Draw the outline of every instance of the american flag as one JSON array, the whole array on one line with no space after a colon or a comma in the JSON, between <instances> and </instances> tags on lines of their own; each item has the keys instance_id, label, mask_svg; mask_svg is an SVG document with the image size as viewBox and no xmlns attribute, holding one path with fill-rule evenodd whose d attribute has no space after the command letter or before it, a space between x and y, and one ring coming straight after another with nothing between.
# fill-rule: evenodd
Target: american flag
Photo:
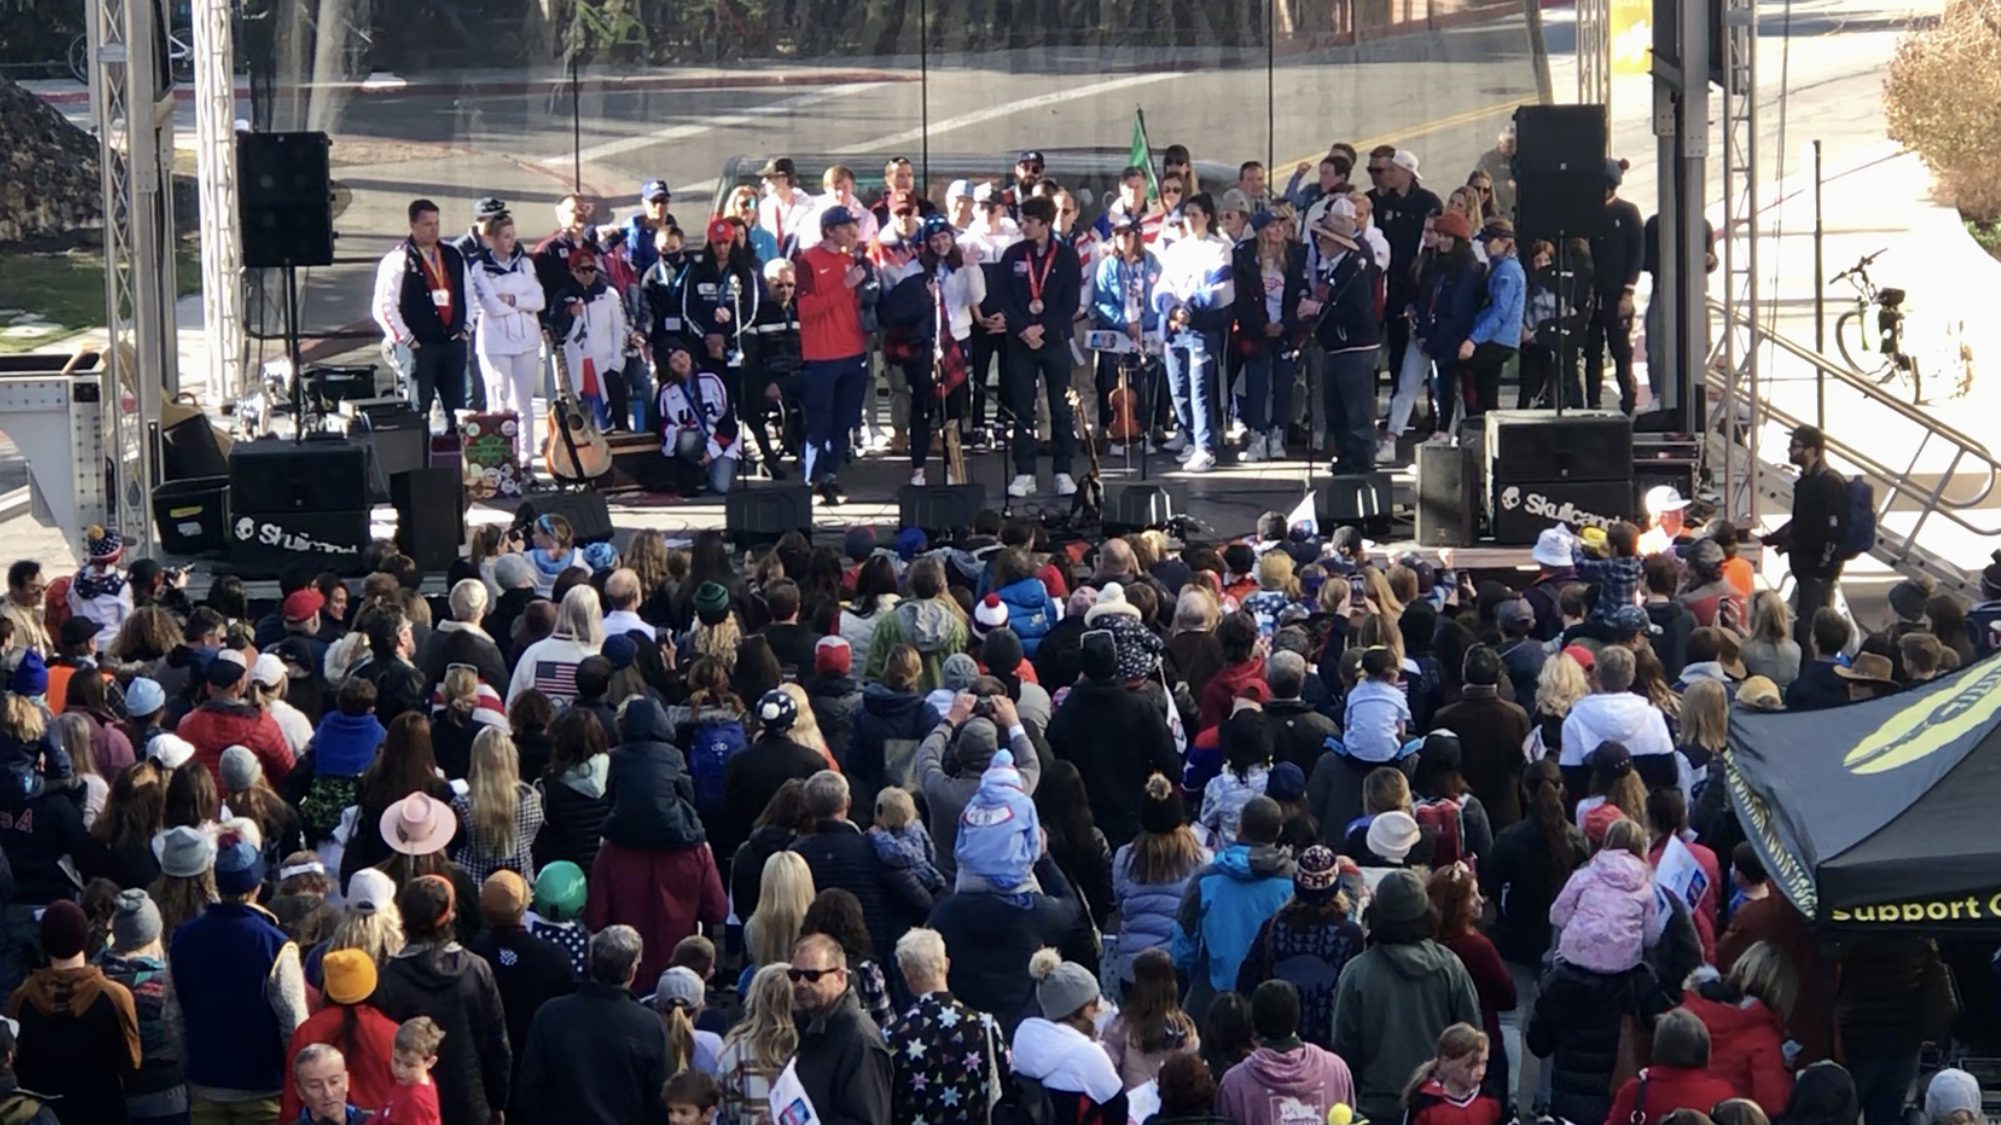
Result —
<instances>
[{"instance_id":1,"label":"american flag","mask_svg":"<svg viewBox=\"0 0 2001 1125\"><path fill-rule=\"evenodd\" d=\"M537 660L534 667L533 687L561 706L573 701L577 693L576 679L577 665L569 662L548 660Z\"/></svg>"}]
</instances>

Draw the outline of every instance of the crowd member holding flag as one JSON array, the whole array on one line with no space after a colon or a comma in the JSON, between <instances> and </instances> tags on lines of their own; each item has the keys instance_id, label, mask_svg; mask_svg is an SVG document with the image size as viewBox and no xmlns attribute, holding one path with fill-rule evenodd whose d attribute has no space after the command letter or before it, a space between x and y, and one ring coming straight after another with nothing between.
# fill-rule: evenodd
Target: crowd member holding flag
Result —
<instances>
[{"instance_id":1,"label":"crowd member holding flag","mask_svg":"<svg viewBox=\"0 0 2001 1125\"><path fill-rule=\"evenodd\" d=\"M626 322L623 300L600 278L596 254L587 248L572 249L567 264L572 283L560 292L551 314L551 328L562 342L573 390L592 411L601 430L610 427L605 390L608 379L615 377L632 333Z\"/></svg>"},{"instance_id":2,"label":"crowd member holding flag","mask_svg":"<svg viewBox=\"0 0 2001 1125\"><path fill-rule=\"evenodd\" d=\"M901 361L911 396L909 442L912 485L926 485L926 467L935 421L945 417L955 421L965 399L962 389L966 376L966 345L973 332L973 323L986 296L984 272L967 261L948 219L935 214L923 220L917 257L883 298L883 320L908 336L906 358Z\"/></svg>"}]
</instances>

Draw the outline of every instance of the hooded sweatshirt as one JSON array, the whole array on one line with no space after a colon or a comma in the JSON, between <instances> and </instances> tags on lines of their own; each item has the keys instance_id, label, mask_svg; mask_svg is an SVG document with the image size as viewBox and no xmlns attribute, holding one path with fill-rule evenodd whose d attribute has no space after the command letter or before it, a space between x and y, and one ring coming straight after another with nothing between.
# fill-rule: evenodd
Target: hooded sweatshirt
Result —
<instances>
[{"instance_id":1,"label":"hooded sweatshirt","mask_svg":"<svg viewBox=\"0 0 2001 1125\"><path fill-rule=\"evenodd\" d=\"M1627 692L1599 692L1587 696L1575 703L1563 724L1560 766L1569 769L1585 766L1591 753L1603 742L1616 741L1624 744L1635 759L1650 755L1670 755L1674 753L1674 745L1662 713L1643 697Z\"/></svg>"},{"instance_id":2,"label":"hooded sweatshirt","mask_svg":"<svg viewBox=\"0 0 2001 1125\"><path fill-rule=\"evenodd\" d=\"M1572 875L1550 909L1550 923L1560 930L1556 949L1559 959L1597 973L1614 974L1630 970L1640 962L1646 947L1656 943L1667 921L1655 891L1651 868L1642 860L1620 849L1606 848Z\"/></svg>"},{"instance_id":3,"label":"hooded sweatshirt","mask_svg":"<svg viewBox=\"0 0 2001 1125\"><path fill-rule=\"evenodd\" d=\"M1009 750L995 749L976 789L959 814L955 848L958 890L996 892L1008 895L1032 893L1039 890L1031 870L1041 848L1039 817ZM972 721L965 732L991 739L991 735L977 730Z\"/></svg>"},{"instance_id":4,"label":"hooded sweatshirt","mask_svg":"<svg viewBox=\"0 0 2001 1125\"><path fill-rule=\"evenodd\" d=\"M949 880L957 879L957 838L962 813L983 783L985 771L995 755L991 740L969 742L946 722L938 722L919 745L912 765L913 785L923 795L928 813L928 826L937 847L939 871ZM1011 740L1007 748L1019 774L1021 793L1031 796L1040 777L1041 762L1025 733ZM949 757L955 766L949 773L943 763Z\"/></svg>"},{"instance_id":5,"label":"hooded sweatshirt","mask_svg":"<svg viewBox=\"0 0 2001 1125\"><path fill-rule=\"evenodd\" d=\"M1315 1045L1296 1041L1285 1050L1263 1045L1225 1074L1217 1088L1217 1105L1224 1117L1236 1125L1290 1125L1295 1122L1325 1120L1333 1104L1354 1104L1355 1092L1349 1068L1340 1057Z\"/></svg>"},{"instance_id":6,"label":"hooded sweatshirt","mask_svg":"<svg viewBox=\"0 0 2001 1125\"><path fill-rule=\"evenodd\" d=\"M1792 1078L1782 1046L1787 1036L1780 1016L1756 998L1738 995L1735 989L1723 980L1710 978L1685 995L1683 1006L1703 1022L1711 1038L1709 1074L1731 1084L1732 1096L1752 1099L1771 1116L1783 1110L1791 1094Z\"/></svg>"},{"instance_id":7,"label":"hooded sweatshirt","mask_svg":"<svg viewBox=\"0 0 2001 1125\"><path fill-rule=\"evenodd\" d=\"M1235 843L1221 851L1214 862L1190 881L1182 897L1171 951L1178 969L1192 974L1206 958L1208 979L1217 993L1234 989L1240 965L1260 927L1292 896L1294 865L1290 852L1274 845Z\"/></svg>"},{"instance_id":8,"label":"hooded sweatshirt","mask_svg":"<svg viewBox=\"0 0 2001 1125\"><path fill-rule=\"evenodd\" d=\"M1437 942L1426 940L1408 944L1376 944L1347 963L1339 979L1336 994L1333 1051L1355 1069L1357 1116L1380 1122L1397 1121L1399 1096L1417 1066L1434 1057L1438 1036L1453 1023L1482 1024L1473 981L1456 954Z\"/></svg>"},{"instance_id":9,"label":"hooded sweatshirt","mask_svg":"<svg viewBox=\"0 0 2001 1125\"><path fill-rule=\"evenodd\" d=\"M613 802L601 830L605 841L640 850L660 850L692 846L704 840L704 830L694 807L694 787L681 751L673 745L671 727L663 707L649 698L636 697L628 704L618 722L620 737L618 749L609 756L608 789Z\"/></svg>"},{"instance_id":10,"label":"hooded sweatshirt","mask_svg":"<svg viewBox=\"0 0 2001 1125\"><path fill-rule=\"evenodd\" d=\"M445 1034L431 1075L437 1090L443 1125L486 1125L508 1105L513 1057L507 1036L505 1014L492 970L482 958L454 943L408 945L381 967L378 986L369 1003L398 1023L420 1015L430 1017Z\"/></svg>"},{"instance_id":11,"label":"hooded sweatshirt","mask_svg":"<svg viewBox=\"0 0 2001 1125\"><path fill-rule=\"evenodd\" d=\"M899 644L909 644L917 650L921 660L920 689L927 692L939 686L942 680L942 665L948 655L965 650L967 638L966 624L955 607L942 599L908 599L901 602L878 626L871 640L864 678L871 681L880 679L889 653Z\"/></svg>"},{"instance_id":12,"label":"hooded sweatshirt","mask_svg":"<svg viewBox=\"0 0 2001 1125\"><path fill-rule=\"evenodd\" d=\"M95 965L76 968L35 970L15 992L7 1006L8 1015L21 1023L14 1069L23 1085L40 1093L60 1097L61 1119L74 1122L124 1121L126 1115L123 1084L132 1078L141 1062L141 1043L132 993L124 986L110 980Z\"/></svg>"}]
</instances>

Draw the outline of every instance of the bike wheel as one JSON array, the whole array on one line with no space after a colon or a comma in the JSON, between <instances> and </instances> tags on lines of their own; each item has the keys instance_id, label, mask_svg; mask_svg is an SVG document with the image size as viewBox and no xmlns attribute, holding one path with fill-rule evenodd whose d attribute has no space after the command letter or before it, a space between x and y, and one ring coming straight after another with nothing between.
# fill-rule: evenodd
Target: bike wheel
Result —
<instances>
[{"instance_id":1,"label":"bike wheel","mask_svg":"<svg viewBox=\"0 0 2001 1125\"><path fill-rule=\"evenodd\" d=\"M90 60L88 34L82 34L72 38L67 51L67 63L70 71L77 81L87 86L90 84Z\"/></svg>"},{"instance_id":2,"label":"bike wheel","mask_svg":"<svg viewBox=\"0 0 2001 1125\"><path fill-rule=\"evenodd\" d=\"M1879 359L1867 338L1868 326L1868 316L1864 310L1852 309L1841 314L1835 325L1835 339L1841 359L1853 371L1859 374L1869 374L1880 366ZM1857 355L1864 356L1866 361L1858 361Z\"/></svg>"}]
</instances>

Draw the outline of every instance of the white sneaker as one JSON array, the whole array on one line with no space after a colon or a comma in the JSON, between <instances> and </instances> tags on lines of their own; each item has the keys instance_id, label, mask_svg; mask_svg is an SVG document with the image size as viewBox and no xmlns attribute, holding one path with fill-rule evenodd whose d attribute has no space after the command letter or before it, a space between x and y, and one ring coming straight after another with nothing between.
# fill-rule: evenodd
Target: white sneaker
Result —
<instances>
[{"instance_id":1,"label":"white sneaker","mask_svg":"<svg viewBox=\"0 0 2001 1125\"><path fill-rule=\"evenodd\" d=\"M1229 424L1226 431L1228 439L1232 441L1240 440L1244 432L1244 427L1242 421L1234 418Z\"/></svg>"},{"instance_id":2,"label":"white sneaker","mask_svg":"<svg viewBox=\"0 0 2001 1125\"><path fill-rule=\"evenodd\" d=\"M1284 460L1287 456L1285 445L1285 434L1283 429L1273 429L1266 436L1266 447L1265 452L1267 460Z\"/></svg>"},{"instance_id":3,"label":"white sneaker","mask_svg":"<svg viewBox=\"0 0 2001 1125\"><path fill-rule=\"evenodd\" d=\"M1015 498L1024 498L1035 494L1037 487L1037 479L1031 474L1019 474L1012 479L1007 489L1008 495Z\"/></svg>"},{"instance_id":4,"label":"white sneaker","mask_svg":"<svg viewBox=\"0 0 2001 1125\"><path fill-rule=\"evenodd\" d=\"M1393 463L1396 459L1398 454L1397 439L1391 436L1386 435L1379 440L1375 454L1375 462L1380 465Z\"/></svg>"},{"instance_id":5,"label":"white sneaker","mask_svg":"<svg viewBox=\"0 0 2001 1125\"><path fill-rule=\"evenodd\" d=\"M1450 432L1443 430L1435 431L1424 444L1436 446L1451 446L1455 440Z\"/></svg>"},{"instance_id":6,"label":"white sneaker","mask_svg":"<svg viewBox=\"0 0 2001 1125\"><path fill-rule=\"evenodd\" d=\"M910 482L913 487L926 487L927 483L926 478L926 471L922 468L918 468L913 470Z\"/></svg>"},{"instance_id":7,"label":"white sneaker","mask_svg":"<svg viewBox=\"0 0 2001 1125\"><path fill-rule=\"evenodd\" d=\"M1182 465L1185 471L1193 473L1204 473L1214 468L1217 463L1215 456L1207 451L1198 450Z\"/></svg>"},{"instance_id":8,"label":"white sneaker","mask_svg":"<svg viewBox=\"0 0 2001 1125\"><path fill-rule=\"evenodd\" d=\"M1175 460L1180 463L1184 464L1201 452L1198 447L1190 446L1182 449L1175 452Z\"/></svg>"},{"instance_id":9,"label":"white sneaker","mask_svg":"<svg viewBox=\"0 0 2001 1125\"><path fill-rule=\"evenodd\" d=\"M1066 497L1074 495L1078 490L1077 484L1071 475L1066 473L1056 473L1054 477L1054 492L1059 497Z\"/></svg>"},{"instance_id":10,"label":"white sneaker","mask_svg":"<svg viewBox=\"0 0 2001 1125\"><path fill-rule=\"evenodd\" d=\"M1161 451L1178 454L1186 451L1190 447L1185 434L1177 433L1175 436L1160 444L1158 448Z\"/></svg>"},{"instance_id":11,"label":"white sneaker","mask_svg":"<svg viewBox=\"0 0 2001 1125\"><path fill-rule=\"evenodd\" d=\"M1124 457L1126 450L1125 445L1115 442L1109 444L1107 448L1107 456L1114 457Z\"/></svg>"},{"instance_id":12,"label":"white sneaker","mask_svg":"<svg viewBox=\"0 0 2001 1125\"><path fill-rule=\"evenodd\" d=\"M1242 452L1239 457L1240 463L1256 463L1264 459L1264 439L1262 434L1252 433L1245 442Z\"/></svg>"}]
</instances>

